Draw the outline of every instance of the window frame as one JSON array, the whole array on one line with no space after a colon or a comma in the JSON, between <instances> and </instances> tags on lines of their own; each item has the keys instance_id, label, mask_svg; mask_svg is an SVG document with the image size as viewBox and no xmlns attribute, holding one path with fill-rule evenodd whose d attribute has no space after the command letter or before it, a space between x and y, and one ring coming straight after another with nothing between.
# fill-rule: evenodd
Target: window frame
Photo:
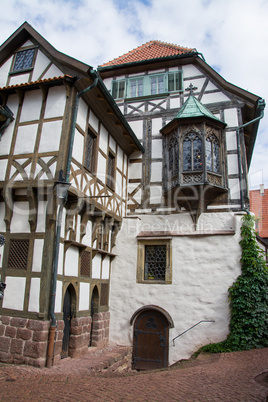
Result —
<instances>
[{"instance_id":1,"label":"window frame","mask_svg":"<svg viewBox=\"0 0 268 402\"><path fill-rule=\"evenodd\" d=\"M10 74L16 74L28 72L33 70L36 54L36 47L32 47L23 49L17 51L14 55L10 72ZM27 51L33 51L31 62L31 66L27 66L26 68L16 69L15 68L16 63L18 55L21 53L25 52L29 52Z\"/></svg>"},{"instance_id":2,"label":"window frame","mask_svg":"<svg viewBox=\"0 0 268 402\"><path fill-rule=\"evenodd\" d=\"M132 99L146 97L158 97L162 95L170 93L183 92L183 70L175 70L159 73L155 73L144 75L140 75L112 81L111 92L114 99ZM156 93L152 94L152 79L156 79L157 82L156 85L157 88ZM163 91L159 93L159 81L163 76ZM136 82L136 86L135 95L131 92L131 83ZM137 83L138 81L142 81L142 95L139 91L139 86ZM122 96L120 96L120 86L124 81L124 88ZM171 78L173 78L173 89L171 89Z\"/></svg>"},{"instance_id":3,"label":"window frame","mask_svg":"<svg viewBox=\"0 0 268 402\"><path fill-rule=\"evenodd\" d=\"M204 170L203 162L204 148L202 137L194 131L191 131L184 136L182 142L182 171L183 173L194 172L203 172ZM188 138L190 139L186 142L190 142L191 150L190 148L191 160L191 169L185 169L184 164L185 159L184 144L186 141L187 137L191 136L192 135L196 136L193 138ZM194 159L195 153L194 142L196 138L196 137L197 137L200 142L201 147L199 152L200 160L201 167L197 168L196 169Z\"/></svg>"},{"instance_id":4,"label":"window frame","mask_svg":"<svg viewBox=\"0 0 268 402\"><path fill-rule=\"evenodd\" d=\"M137 254L137 278L136 276L137 283L152 284L172 284L172 247L171 236L170 238L146 239L138 239ZM160 246L166 245L166 261L165 280L151 279L145 279L145 250L146 246Z\"/></svg>"},{"instance_id":5,"label":"window frame","mask_svg":"<svg viewBox=\"0 0 268 402\"><path fill-rule=\"evenodd\" d=\"M116 166L116 156L114 152L110 149L109 149L107 157L107 161L106 180L106 185L113 191L115 191L115 184ZM109 171L110 167L110 166L109 162L112 161L111 168L111 172Z\"/></svg>"},{"instance_id":6,"label":"window frame","mask_svg":"<svg viewBox=\"0 0 268 402\"><path fill-rule=\"evenodd\" d=\"M85 146L84 161L83 166L93 174L97 173L96 172L97 161L98 147L98 137L97 133L93 131L90 127L88 127L85 142ZM91 152L90 163L88 163L88 156L89 140L90 136L92 139L92 145Z\"/></svg>"}]
</instances>

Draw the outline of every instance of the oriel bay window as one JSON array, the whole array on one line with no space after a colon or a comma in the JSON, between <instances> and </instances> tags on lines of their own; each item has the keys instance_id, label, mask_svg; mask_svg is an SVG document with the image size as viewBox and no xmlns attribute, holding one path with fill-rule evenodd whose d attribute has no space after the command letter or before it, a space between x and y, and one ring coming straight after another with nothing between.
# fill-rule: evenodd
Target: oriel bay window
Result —
<instances>
[{"instance_id":1,"label":"oriel bay window","mask_svg":"<svg viewBox=\"0 0 268 402\"><path fill-rule=\"evenodd\" d=\"M180 209L182 207L189 211L196 224L199 215L210 204L216 201L218 197L227 194L227 180L225 172L226 161L226 157L223 138L226 124L213 115L210 111L195 98L192 93L193 87L190 86L191 94L177 114L174 119L161 129L164 138L163 143L163 152L165 159L163 174L164 192L167 204Z\"/></svg>"}]
</instances>

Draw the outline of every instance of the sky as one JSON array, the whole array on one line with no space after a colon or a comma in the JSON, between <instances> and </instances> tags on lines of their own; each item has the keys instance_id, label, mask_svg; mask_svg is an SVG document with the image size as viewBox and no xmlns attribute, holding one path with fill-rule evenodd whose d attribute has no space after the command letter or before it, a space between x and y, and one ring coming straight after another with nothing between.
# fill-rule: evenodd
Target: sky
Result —
<instances>
[{"instance_id":1,"label":"sky","mask_svg":"<svg viewBox=\"0 0 268 402\"><path fill-rule=\"evenodd\" d=\"M267 50L268 38L268 0L99 0L0 0L1 11L0 18L0 45L26 20L31 25L58 50L86 63L96 68L101 64L113 59L151 40L158 40L196 49L203 55L207 63L212 67L226 80L265 99L268 104L268 84L267 76L268 54ZM259 131L249 172L250 189L258 189L261 183L268 189L268 105L264 117L260 122Z\"/></svg>"}]
</instances>

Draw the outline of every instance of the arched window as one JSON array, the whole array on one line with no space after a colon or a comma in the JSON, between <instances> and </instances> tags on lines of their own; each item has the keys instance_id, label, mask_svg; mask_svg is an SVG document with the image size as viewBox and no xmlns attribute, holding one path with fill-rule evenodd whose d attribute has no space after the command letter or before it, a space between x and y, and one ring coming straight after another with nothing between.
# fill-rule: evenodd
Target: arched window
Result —
<instances>
[{"instance_id":1,"label":"arched window","mask_svg":"<svg viewBox=\"0 0 268 402\"><path fill-rule=\"evenodd\" d=\"M179 166L179 156L178 139L174 136L173 135L169 142L168 147L168 165L169 177L172 177L178 174Z\"/></svg>"},{"instance_id":2,"label":"arched window","mask_svg":"<svg viewBox=\"0 0 268 402\"><path fill-rule=\"evenodd\" d=\"M206 161L207 171L213 172L216 173L220 173L220 157L219 146L218 141L215 135L211 134L206 138Z\"/></svg>"},{"instance_id":3,"label":"arched window","mask_svg":"<svg viewBox=\"0 0 268 402\"><path fill-rule=\"evenodd\" d=\"M195 133L192 132L185 137L183 143L183 171L190 171L201 170L203 169L202 160L202 141L200 137Z\"/></svg>"}]
</instances>

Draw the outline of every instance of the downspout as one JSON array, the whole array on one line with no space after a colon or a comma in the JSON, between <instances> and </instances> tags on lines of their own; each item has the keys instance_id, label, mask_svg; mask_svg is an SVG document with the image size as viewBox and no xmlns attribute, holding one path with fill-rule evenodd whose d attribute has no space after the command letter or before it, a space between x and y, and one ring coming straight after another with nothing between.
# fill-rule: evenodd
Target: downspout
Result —
<instances>
[{"instance_id":1,"label":"downspout","mask_svg":"<svg viewBox=\"0 0 268 402\"><path fill-rule=\"evenodd\" d=\"M236 130L237 147L238 151L238 164L239 176L240 190L241 210L244 211L248 214L250 214L249 210L245 208L244 203L243 185L242 181L243 179L242 175L241 156L241 151L240 147L241 143L240 134L240 129L247 127L247 126L256 122L263 118L264 115L265 101L264 99L259 99L258 102L258 107L260 111L260 115L256 118L242 125L237 127Z\"/></svg>"},{"instance_id":2,"label":"downspout","mask_svg":"<svg viewBox=\"0 0 268 402\"><path fill-rule=\"evenodd\" d=\"M51 368L53 364L56 327L55 305L58 262L60 242L60 237L62 221L63 209L67 199L68 188L64 197L58 197L60 201L57 216L56 225L56 237L55 241L53 262L52 281L51 299L50 308L50 316L51 320L48 345L47 358L46 367ZM97 86L99 78L94 70L89 71L94 75L94 80L93 84L76 94L75 100L75 104L72 118L72 122L70 138L66 168L65 176L64 178L61 170L58 184L59 182L70 186L69 180L71 167L71 162L73 147L79 102L81 96L87 92L93 89Z\"/></svg>"}]
</instances>

